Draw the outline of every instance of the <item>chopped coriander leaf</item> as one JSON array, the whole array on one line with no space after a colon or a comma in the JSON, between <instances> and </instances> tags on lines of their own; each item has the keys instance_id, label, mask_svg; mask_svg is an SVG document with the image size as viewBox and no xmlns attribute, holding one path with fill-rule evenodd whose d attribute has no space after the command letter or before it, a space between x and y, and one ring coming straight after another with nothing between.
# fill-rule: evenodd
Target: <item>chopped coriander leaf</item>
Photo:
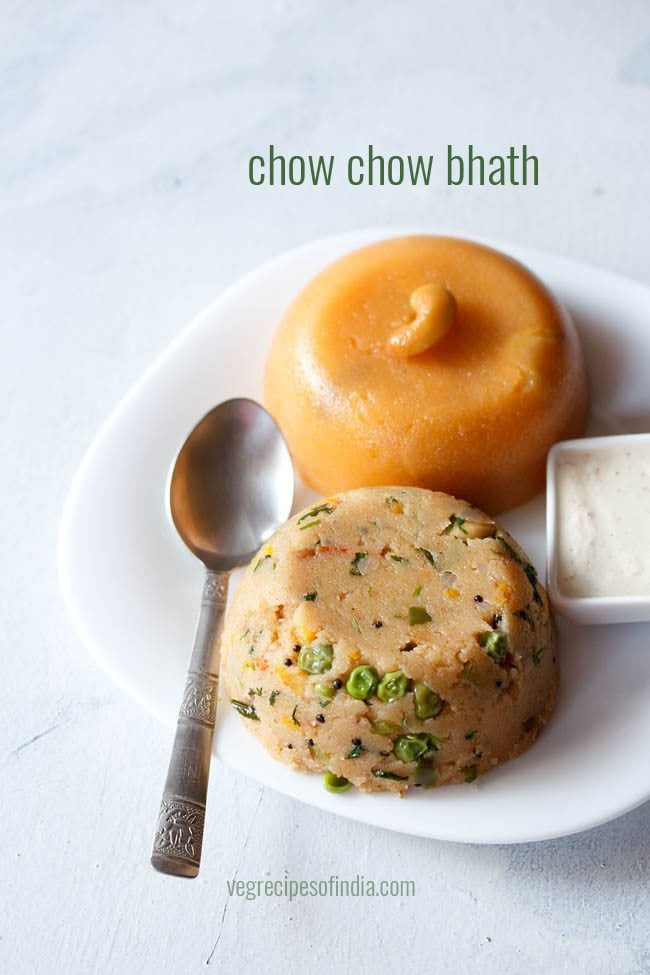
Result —
<instances>
[{"instance_id":1,"label":"chopped coriander leaf","mask_svg":"<svg viewBox=\"0 0 650 975\"><path fill-rule=\"evenodd\" d=\"M542 647L532 653L531 658L534 666L538 666L540 664L544 654L546 650L546 647Z\"/></svg>"},{"instance_id":2,"label":"chopped coriander leaf","mask_svg":"<svg viewBox=\"0 0 650 975\"><path fill-rule=\"evenodd\" d=\"M277 690L273 690L270 695L269 700L269 702L270 706L274 706L275 702L275 701L281 692L281 691Z\"/></svg>"},{"instance_id":3,"label":"chopped coriander leaf","mask_svg":"<svg viewBox=\"0 0 650 975\"><path fill-rule=\"evenodd\" d=\"M345 756L349 759L353 759L358 757L366 750L360 743L355 743L349 753Z\"/></svg>"},{"instance_id":4,"label":"chopped coriander leaf","mask_svg":"<svg viewBox=\"0 0 650 975\"><path fill-rule=\"evenodd\" d=\"M399 781L407 781L409 776L402 776L392 772L379 769L373 769L372 772L373 776L380 779L385 779Z\"/></svg>"},{"instance_id":5,"label":"chopped coriander leaf","mask_svg":"<svg viewBox=\"0 0 650 975\"><path fill-rule=\"evenodd\" d=\"M267 560L270 560L271 556L268 554L260 558L252 571L256 572L265 564Z\"/></svg>"},{"instance_id":6,"label":"chopped coriander leaf","mask_svg":"<svg viewBox=\"0 0 650 975\"><path fill-rule=\"evenodd\" d=\"M417 606L410 606L408 612L408 621L410 625L424 624L432 621L432 618L428 612L423 607Z\"/></svg>"},{"instance_id":7,"label":"chopped coriander leaf","mask_svg":"<svg viewBox=\"0 0 650 975\"><path fill-rule=\"evenodd\" d=\"M300 722L298 720L296 716L298 705L296 704L292 712L291 718L294 725L299 726L300 726Z\"/></svg>"},{"instance_id":8,"label":"chopped coriander leaf","mask_svg":"<svg viewBox=\"0 0 650 975\"><path fill-rule=\"evenodd\" d=\"M415 588L412 594L413 599L414 598L418 598L421 594L423 588L421 584L418 584Z\"/></svg>"},{"instance_id":9,"label":"chopped coriander leaf","mask_svg":"<svg viewBox=\"0 0 650 975\"><path fill-rule=\"evenodd\" d=\"M465 740L471 740L475 738L477 734L477 730L475 729L468 732L464 735Z\"/></svg>"},{"instance_id":10,"label":"chopped coriander leaf","mask_svg":"<svg viewBox=\"0 0 650 975\"><path fill-rule=\"evenodd\" d=\"M395 562L398 563L408 564L410 562L407 558L391 554L389 555L390 559Z\"/></svg>"},{"instance_id":11,"label":"chopped coriander leaf","mask_svg":"<svg viewBox=\"0 0 650 975\"><path fill-rule=\"evenodd\" d=\"M416 550L421 553L428 562L433 566L435 566L435 561L434 557L430 551L422 547L418 547Z\"/></svg>"},{"instance_id":12,"label":"chopped coriander leaf","mask_svg":"<svg viewBox=\"0 0 650 975\"><path fill-rule=\"evenodd\" d=\"M537 583L537 572L535 568L532 564L528 563L524 566L524 571L532 586L535 586Z\"/></svg>"},{"instance_id":13,"label":"chopped coriander leaf","mask_svg":"<svg viewBox=\"0 0 650 975\"><path fill-rule=\"evenodd\" d=\"M302 598L306 601L312 602L316 600L317 596L318 595L316 591L312 591L304 594Z\"/></svg>"},{"instance_id":14,"label":"chopped coriander leaf","mask_svg":"<svg viewBox=\"0 0 650 975\"><path fill-rule=\"evenodd\" d=\"M328 505L327 503L323 503L318 505L304 513L298 520L297 524L300 525L305 520L309 518L313 518L320 514L330 514L334 512L336 506Z\"/></svg>"},{"instance_id":15,"label":"chopped coriander leaf","mask_svg":"<svg viewBox=\"0 0 650 975\"><path fill-rule=\"evenodd\" d=\"M368 553L364 552L357 552L352 560L350 570L350 575L357 576L363 575L367 565Z\"/></svg>"},{"instance_id":16,"label":"chopped coriander leaf","mask_svg":"<svg viewBox=\"0 0 650 975\"><path fill-rule=\"evenodd\" d=\"M299 530L301 531L320 525L321 521L320 519L316 519L299 526Z\"/></svg>"},{"instance_id":17,"label":"chopped coriander leaf","mask_svg":"<svg viewBox=\"0 0 650 975\"><path fill-rule=\"evenodd\" d=\"M521 619L529 625L533 626L533 621L529 613L524 609L514 611L514 616L515 616Z\"/></svg>"},{"instance_id":18,"label":"chopped coriander leaf","mask_svg":"<svg viewBox=\"0 0 650 975\"><path fill-rule=\"evenodd\" d=\"M449 535L456 529L464 534L468 533L463 527L463 526L467 519L462 518L452 513L448 524L443 531L443 534Z\"/></svg>"},{"instance_id":19,"label":"chopped coriander leaf","mask_svg":"<svg viewBox=\"0 0 650 975\"><path fill-rule=\"evenodd\" d=\"M256 712L255 708L253 704L240 701L235 699L231 699L231 705L243 716L252 720L260 721L259 717Z\"/></svg>"},{"instance_id":20,"label":"chopped coriander leaf","mask_svg":"<svg viewBox=\"0 0 650 975\"><path fill-rule=\"evenodd\" d=\"M249 688L249 696L262 696L263 692L263 691L262 687L258 687L256 688Z\"/></svg>"},{"instance_id":21,"label":"chopped coriander leaf","mask_svg":"<svg viewBox=\"0 0 650 975\"><path fill-rule=\"evenodd\" d=\"M357 619L353 617L352 619L351 617L351 624L353 628L356 632L360 633L361 631L360 625Z\"/></svg>"},{"instance_id":22,"label":"chopped coriander leaf","mask_svg":"<svg viewBox=\"0 0 650 975\"><path fill-rule=\"evenodd\" d=\"M496 535L495 537L502 545L515 561L521 563L520 556L510 543L501 535Z\"/></svg>"}]
</instances>

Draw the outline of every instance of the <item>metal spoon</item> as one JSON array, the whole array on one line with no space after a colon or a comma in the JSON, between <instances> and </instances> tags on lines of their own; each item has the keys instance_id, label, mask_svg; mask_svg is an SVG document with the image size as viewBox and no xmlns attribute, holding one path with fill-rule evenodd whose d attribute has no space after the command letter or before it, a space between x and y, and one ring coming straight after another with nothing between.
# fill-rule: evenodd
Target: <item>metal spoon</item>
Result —
<instances>
[{"instance_id":1,"label":"metal spoon","mask_svg":"<svg viewBox=\"0 0 650 975\"><path fill-rule=\"evenodd\" d=\"M195 877L199 872L212 741L216 714L220 643L230 571L248 562L266 538L290 515L295 479L289 451L276 423L262 406L248 399L231 399L212 409L192 430L176 458L169 484L169 507L175 527L188 548L202 561L207 569L199 618L150 860L158 871L178 876Z\"/></svg>"}]
</instances>

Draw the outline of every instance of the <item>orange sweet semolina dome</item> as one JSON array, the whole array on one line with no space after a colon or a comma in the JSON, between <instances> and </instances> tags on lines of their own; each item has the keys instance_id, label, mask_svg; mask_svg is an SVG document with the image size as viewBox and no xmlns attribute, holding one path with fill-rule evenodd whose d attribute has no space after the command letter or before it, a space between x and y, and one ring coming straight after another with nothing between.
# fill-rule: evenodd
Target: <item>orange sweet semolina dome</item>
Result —
<instances>
[{"instance_id":1,"label":"orange sweet semolina dome","mask_svg":"<svg viewBox=\"0 0 650 975\"><path fill-rule=\"evenodd\" d=\"M546 453L554 442L582 434L587 410L587 382L579 340L570 318L542 283L522 265L496 250L465 240L424 235L390 239L356 251L331 264L307 284L284 315L272 343L265 375L265 402L283 430L303 480L324 495L361 486L384 485L422 486L452 494L494 514L527 501L544 486Z\"/></svg>"}]
</instances>

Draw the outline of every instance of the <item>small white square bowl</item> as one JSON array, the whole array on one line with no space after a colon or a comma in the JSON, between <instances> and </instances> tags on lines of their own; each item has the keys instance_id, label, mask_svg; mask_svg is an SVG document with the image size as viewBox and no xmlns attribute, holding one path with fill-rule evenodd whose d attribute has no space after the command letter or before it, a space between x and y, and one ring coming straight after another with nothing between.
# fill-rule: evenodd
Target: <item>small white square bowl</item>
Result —
<instances>
[{"instance_id":1,"label":"small white square bowl","mask_svg":"<svg viewBox=\"0 0 650 975\"><path fill-rule=\"evenodd\" d=\"M581 452L604 450L616 447L634 448L643 445L650 445L650 434L626 434L620 435L579 439L559 442L550 449L547 461L547 588L550 599L554 607L561 615L574 622L585 624L641 622L650 620L650 595L572 596L563 592L559 583L559 515L557 471L561 460L568 455L575 455Z\"/></svg>"}]
</instances>

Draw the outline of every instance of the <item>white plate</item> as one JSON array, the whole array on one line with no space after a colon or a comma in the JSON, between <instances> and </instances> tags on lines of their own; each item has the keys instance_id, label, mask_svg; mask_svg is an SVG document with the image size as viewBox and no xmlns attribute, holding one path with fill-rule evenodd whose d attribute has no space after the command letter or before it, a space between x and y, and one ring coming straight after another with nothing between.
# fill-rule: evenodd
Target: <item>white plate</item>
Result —
<instances>
[{"instance_id":1,"label":"white plate","mask_svg":"<svg viewBox=\"0 0 650 975\"><path fill-rule=\"evenodd\" d=\"M104 425L88 452L73 483L63 517L60 542L60 573L65 600L81 638L114 680L166 723L174 723L200 599L201 569L177 539L165 513L164 490L171 458L196 420L218 402L233 396L260 397L263 368L271 335L283 311L298 289L328 262L354 248L383 237L423 231L408 229L359 232L322 240L282 256L242 279L202 313L151 367ZM513 843L556 837L592 827L628 811L650 797L650 627L646 624L583 628L560 621L562 686L558 709L540 739L528 753L470 784L411 794L402 801L391 795L328 794L319 777L293 772L268 756L228 705L220 708L216 739L216 754L231 766L284 793L337 814L390 829L441 839L477 843ZM495 244L532 267L567 305L579 325L587 357L594 401L607 415L643 425L650 417L647 364L650 360L650 289L588 266L513 246ZM505 527L520 540L543 575L545 559L543 497L502 517ZM298 507L311 499L303 488L297 494ZM217 815L217 803L207 813Z\"/></svg>"}]
</instances>

